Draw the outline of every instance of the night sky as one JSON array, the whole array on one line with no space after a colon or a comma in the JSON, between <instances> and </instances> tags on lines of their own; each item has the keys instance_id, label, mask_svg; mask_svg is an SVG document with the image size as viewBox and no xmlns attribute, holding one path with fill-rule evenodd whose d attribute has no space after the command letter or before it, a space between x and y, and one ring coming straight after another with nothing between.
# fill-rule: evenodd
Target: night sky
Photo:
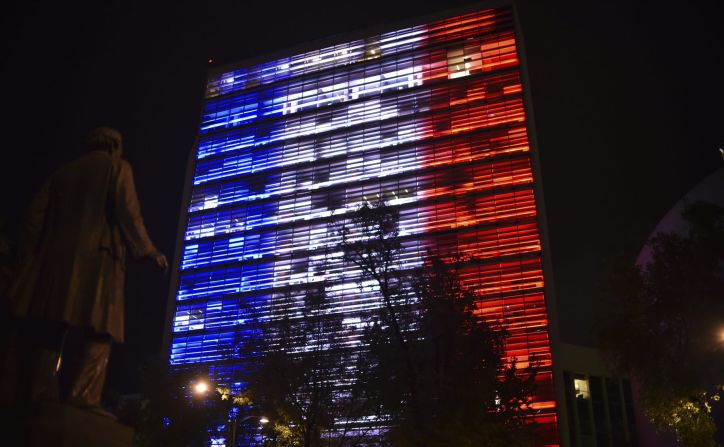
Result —
<instances>
[{"instance_id":1,"label":"night sky","mask_svg":"<svg viewBox=\"0 0 724 447\"><path fill-rule=\"evenodd\" d=\"M521 1L519 9L528 60L550 235L557 297L563 337L570 342L591 342L590 322L602 309L599 292L604 260L622 254L635 255L660 218L691 187L722 164L717 149L724 141L724 8L720 2L634 2L617 0L601 2L579 1ZM98 2L84 8L68 2L20 2L0 12L0 34L2 90L0 212L14 232L23 210L43 179L62 163L79 156L86 131L97 125L109 125L122 130L127 159L131 162L147 227L158 248L173 258L187 157L194 145L209 58L217 65L275 52L302 43L442 11L468 2L375 1L330 3L306 2L179 1L165 7L147 2ZM169 277L161 277L147 264L130 264L127 273L127 344L115 347L108 385L122 392L133 392L137 385L135 370L142 360L160 351Z\"/></svg>"}]
</instances>

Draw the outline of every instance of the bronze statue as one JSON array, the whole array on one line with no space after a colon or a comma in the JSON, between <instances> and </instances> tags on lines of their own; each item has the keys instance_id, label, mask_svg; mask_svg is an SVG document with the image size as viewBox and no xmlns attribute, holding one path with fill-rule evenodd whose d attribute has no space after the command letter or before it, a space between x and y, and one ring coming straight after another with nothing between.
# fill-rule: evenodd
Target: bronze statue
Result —
<instances>
[{"instance_id":1,"label":"bronze statue","mask_svg":"<svg viewBox=\"0 0 724 447\"><path fill-rule=\"evenodd\" d=\"M73 380L68 399L70 404L102 413L100 403L111 342L122 342L124 338L124 274L127 249L135 259L149 258L164 272L169 268L165 256L156 249L149 238L142 219L130 165L122 157L122 139L119 131L103 127L92 130L86 140L87 152L79 158L63 166L51 176L30 205L21 242L21 268L9 294L17 317L26 322L36 322L31 330L35 336L47 328L60 327L50 338L63 338L68 326L84 328L86 333L81 364ZM32 401L58 400L57 374L61 366L62 342L36 345L32 358L32 383L29 387Z\"/></svg>"}]
</instances>

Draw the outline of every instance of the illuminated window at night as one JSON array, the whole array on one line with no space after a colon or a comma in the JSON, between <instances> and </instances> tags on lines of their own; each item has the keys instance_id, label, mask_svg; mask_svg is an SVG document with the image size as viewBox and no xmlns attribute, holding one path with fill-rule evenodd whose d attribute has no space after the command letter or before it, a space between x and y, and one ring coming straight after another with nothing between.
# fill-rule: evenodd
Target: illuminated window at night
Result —
<instances>
[{"instance_id":1,"label":"illuminated window at night","mask_svg":"<svg viewBox=\"0 0 724 447\"><path fill-rule=\"evenodd\" d=\"M538 445L557 445L550 351L539 225L523 92L512 9L485 10L385 33L255 65L214 73L208 81L185 225L170 351L171 365L207 364L217 381L228 381L239 370L229 359L236 343L248 336L248 321L266 321L286 303L300 301L306 290L321 283L351 328L348 346L360 345L360 316L380 306L375 291L360 291L357 282L360 272L343 260L338 229L362 203L380 198L399 209L404 252L401 267L419 267L427 253L472 255L479 260L463 269L464 283L480 292L480 318L504 322L510 334L505 357L524 367L533 356L541 363L537 394L532 405L542 434Z\"/></svg>"},{"instance_id":2,"label":"illuminated window at night","mask_svg":"<svg viewBox=\"0 0 724 447\"><path fill-rule=\"evenodd\" d=\"M574 382L575 398L588 399L590 398L590 392L589 387L588 380L584 378L574 378Z\"/></svg>"}]
</instances>

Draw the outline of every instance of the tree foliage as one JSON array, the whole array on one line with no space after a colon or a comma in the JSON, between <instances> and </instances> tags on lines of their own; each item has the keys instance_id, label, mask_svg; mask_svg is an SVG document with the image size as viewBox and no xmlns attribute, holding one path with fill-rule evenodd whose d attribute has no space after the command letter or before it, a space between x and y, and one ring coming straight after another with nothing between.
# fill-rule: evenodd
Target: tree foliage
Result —
<instances>
[{"instance_id":1,"label":"tree foliage","mask_svg":"<svg viewBox=\"0 0 724 447\"><path fill-rule=\"evenodd\" d=\"M649 242L650 258L644 266L618 265L613 269L608 291L615 313L601 322L599 332L606 357L615 369L634 378L640 387L644 412L659 431L672 431L684 446L714 446L715 425L711 415L711 405L719 402L724 375L724 283L722 274L724 266L724 209L705 203L695 203L686 207L683 216L689 225L688 234L658 233Z\"/></svg>"},{"instance_id":2,"label":"tree foliage","mask_svg":"<svg viewBox=\"0 0 724 447\"><path fill-rule=\"evenodd\" d=\"M377 290L380 301L379 310L368 315L365 340L367 347L367 398L378 405L380 414L385 415L389 425L388 440L397 446L434 447L438 446L525 445L531 443L532 427L524 421L533 390L536 367L534 363L521 372L514 365L506 366L502 360L506 333L503 327L489 325L475 314L478 295L461 285L460 268L476 260L457 258L444 260L431 254L424 266L406 265L406 258L398 224L399 216L396 209L381 203L363 205L356 213L350 225L342 231L345 260L362 271L360 289Z\"/></svg>"},{"instance_id":3,"label":"tree foliage","mask_svg":"<svg viewBox=\"0 0 724 447\"><path fill-rule=\"evenodd\" d=\"M248 325L251 335L239 341L239 357L249 361L242 377L253 403L246 410L267 416L271 422L264 427L265 446L308 447L369 445L375 435L379 441L381 427L389 445L417 447L500 445L510 446L530 444L533 426L527 422L536 369L535 361L523 370L502 361L506 332L500 325L489 325L476 315L477 294L461 285L460 268L474 259L442 259L431 256L424 266L407 264L397 209L381 203L362 206L339 232L346 272L359 272L359 301L379 300L376 306L368 307L359 322L346 323L337 303L327 294L326 283L318 284L304 292L289 291L271 298L269 317Z\"/></svg>"},{"instance_id":4,"label":"tree foliage","mask_svg":"<svg viewBox=\"0 0 724 447\"><path fill-rule=\"evenodd\" d=\"M241 348L244 357L254 359L246 377L248 390L254 400L253 410L268 417L271 422L265 429L268 446L289 447L295 446L308 447L346 445L355 418L364 414L364 403L357 391L355 370L356 354L345 342L350 330L343 325L343 315L335 311L325 291L323 283L299 296L287 294L279 307L283 312L273 313L269 320L258 324L259 336ZM360 433L355 434L360 442Z\"/></svg>"}]
</instances>

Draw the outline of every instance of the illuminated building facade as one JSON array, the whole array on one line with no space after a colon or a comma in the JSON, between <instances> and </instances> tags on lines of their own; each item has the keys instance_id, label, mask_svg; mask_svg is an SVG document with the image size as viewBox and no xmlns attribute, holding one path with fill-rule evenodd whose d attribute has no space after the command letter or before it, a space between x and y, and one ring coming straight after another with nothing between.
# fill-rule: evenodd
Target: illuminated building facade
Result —
<instances>
[{"instance_id":1,"label":"illuminated building facade","mask_svg":"<svg viewBox=\"0 0 724 447\"><path fill-rule=\"evenodd\" d=\"M524 92L513 8L503 7L466 13L262 63L218 70L209 77L194 164L190 173L170 333L170 364L179 365L205 363L220 381L233 377L235 363L228 358L235 342L244 337L245 321L268 318L271 307L278 310L284 296L303 294L307 287L324 282L326 291L351 325L380 304L374 292L360 292L357 282L360 273L342 261L337 230L363 202L381 199L400 209L400 233L404 241L403 267L418 267L429 251L445 256L458 253L476 258L464 271L464 282L480 293L480 317L502 322L510 332L505 356L525 366L533 354L542 363L533 416L541 426L537 445L558 445L548 315L545 294L539 194Z\"/></svg>"}]
</instances>

